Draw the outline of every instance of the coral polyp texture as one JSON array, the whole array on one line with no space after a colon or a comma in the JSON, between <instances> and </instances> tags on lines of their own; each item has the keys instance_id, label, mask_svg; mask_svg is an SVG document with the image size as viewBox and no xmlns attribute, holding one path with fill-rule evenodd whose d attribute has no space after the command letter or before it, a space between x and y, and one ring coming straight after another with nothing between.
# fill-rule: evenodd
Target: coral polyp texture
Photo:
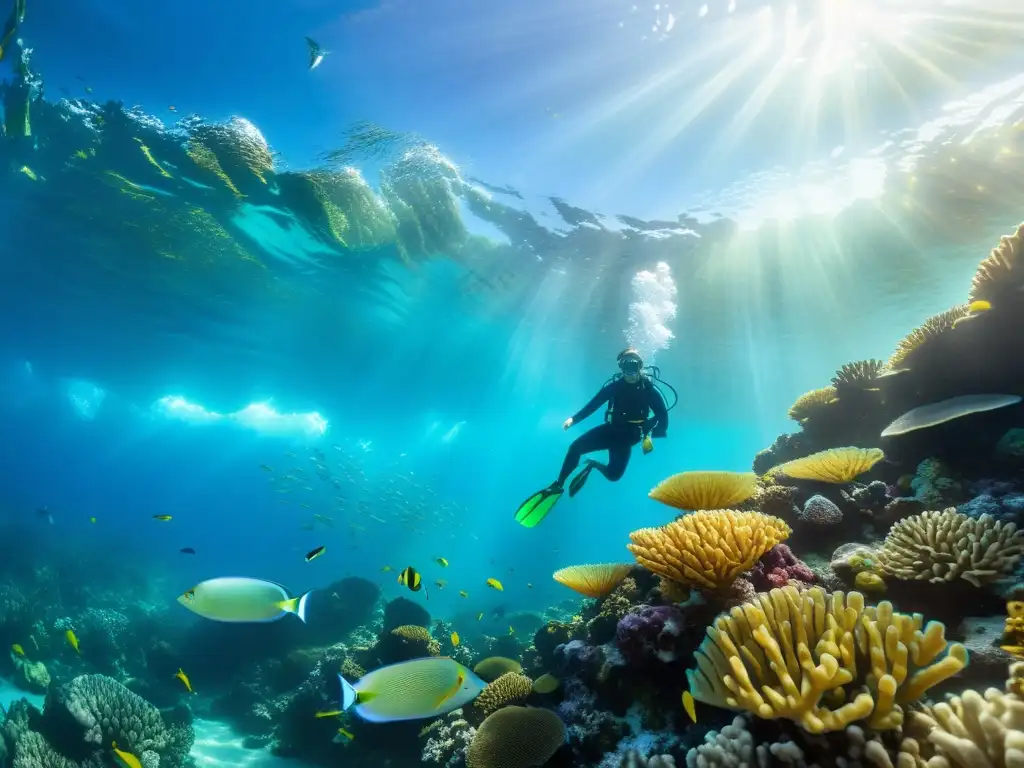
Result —
<instances>
[{"instance_id":1,"label":"coral polyp texture","mask_svg":"<svg viewBox=\"0 0 1024 768\"><path fill-rule=\"evenodd\" d=\"M878 376L886 371L887 367L884 361L872 359L846 363L837 371L832 380L832 385L839 394L845 389L856 390L870 387Z\"/></svg>"},{"instance_id":2,"label":"coral polyp texture","mask_svg":"<svg viewBox=\"0 0 1024 768\"><path fill-rule=\"evenodd\" d=\"M587 597L596 598L602 598L610 594L626 576L634 566L630 564L592 564L571 566L556 571L553 575L554 580Z\"/></svg>"},{"instance_id":3,"label":"coral polyp texture","mask_svg":"<svg viewBox=\"0 0 1024 768\"><path fill-rule=\"evenodd\" d=\"M883 450L875 448L867 449L852 447L843 447L830 449L784 463L774 468L771 474L780 475L795 479L841 484L852 482L857 477L873 468L884 456Z\"/></svg>"},{"instance_id":4,"label":"coral polyp texture","mask_svg":"<svg viewBox=\"0 0 1024 768\"><path fill-rule=\"evenodd\" d=\"M988 301L994 304L1001 302L1005 298L1012 297L1024 283L1024 272L1021 268L1022 256L1024 252L1024 224L1020 224L1013 235L1002 237L1000 243L979 265L973 280L969 298L970 302L981 301Z\"/></svg>"},{"instance_id":5,"label":"coral polyp texture","mask_svg":"<svg viewBox=\"0 0 1024 768\"><path fill-rule=\"evenodd\" d=\"M967 663L967 650L959 643L947 643L943 625L934 621L923 627L922 616L896 613L888 601L868 608L861 593L828 593L817 587L801 592L791 586L760 594L754 602L735 607L715 620L696 654L698 668L687 672L691 694L698 700L717 706L748 711L763 719L786 718L812 733L835 731L860 720L878 731L901 727L904 720L904 705L917 701L929 689L960 671Z\"/></svg>"},{"instance_id":6,"label":"coral polyp texture","mask_svg":"<svg viewBox=\"0 0 1024 768\"><path fill-rule=\"evenodd\" d=\"M934 583L949 582L962 579L978 587L1011 574L1024 553L1024 532L1019 531L1014 524L998 521L987 513L975 518L959 512L954 507L940 511L928 511L897 522L889 532L878 555L878 563L886 575L905 580L921 580Z\"/></svg>"},{"instance_id":7,"label":"coral polyp texture","mask_svg":"<svg viewBox=\"0 0 1024 768\"><path fill-rule=\"evenodd\" d=\"M475 706L485 713L489 714L503 707L521 703L528 698L533 688L533 680L519 672L506 672L485 687L475 701Z\"/></svg>"},{"instance_id":8,"label":"coral polyp texture","mask_svg":"<svg viewBox=\"0 0 1024 768\"><path fill-rule=\"evenodd\" d=\"M750 569L767 551L790 536L791 528L781 519L755 512L725 511L699 511L676 520L660 528L646 528L631 533L628 547L642 566L656 574L679 583L712 591L727 589L740 574Z\"/></svg>"},{"instance_id":9,"label":"coral polyp texture","mask_svg":"<svg viewBox=\"0 0 1024 768\"><path fill-rule=\"evenodd\" d=\"M802 423L823 413L827 407L837 401L838 392L834 386L828 386L807 392L797 398L791 406L788 413L789 417L795 421Z\"/></svg>"},{"instance_id":10,"label":"coral polyp texture","mask_svg":"<svg viewBox=\"0 0 1024 768\"><path fill-rule=\"evenodd\" d=\"M564 743L566 732L562 720L553 711L545 709L512 706L501 709L488 716L477 730L466 756L467 768L528 768L545 764Z\"/></svg>"},{"instance_id":11,"label":"coral polyp texture","mask_svg":"<svg viewBox=\"0 0 1024 768\"><path fill-rule=\"evenodd\" d=\"M711 510L730 509L750 499L758 489L756 476L753 472L691 471L676 474L664 480L648 493L649 497L671 507L681 510Z\"/></svg>"},{"instance_id":12,"label":"coral polyp texture","mask_svg":"<svg viewBox=\"0 0 1024 768\"><path fill-rule=\"evenodd\" d=\"M932 343L941 335L949 332L957 321L968 316L970 311L969 304L961 304L930 317L904 337L899 343L896 350L891 356L888 362L888 368L895 370L907 367L912 368L916 357L924 348Z\"/></svg>"}]
</instances>

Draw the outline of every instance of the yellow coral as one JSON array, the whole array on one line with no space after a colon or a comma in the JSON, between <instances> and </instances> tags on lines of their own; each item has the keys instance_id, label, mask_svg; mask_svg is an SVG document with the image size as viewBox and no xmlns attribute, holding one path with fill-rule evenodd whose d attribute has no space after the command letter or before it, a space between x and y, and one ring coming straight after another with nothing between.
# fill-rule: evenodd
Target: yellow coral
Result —
<instances>
[{"instance_id":1,"label":"yellow coral","mask_svg":"<svg viewBox=\"0 0 1024 768\"><path fill-rule=\"evenodd\" d=\"M826 386L806 393L797 398L790 408L788 414L791 419L801 423L819 414L828 406L836 402L838 393L834 386Z\"/></svg>"},{"instance_id":2,"label":"yellow coral","mask_svg":"<svg viewBox=\"0 0 1024 768\"><path fill-rule=\"evenodd\" d=\"M930 317L920 326L914 329L905 337L899 343L896 350L890 358L887 367L894 370L910 366L913 355L938 336L952 329L955 322L969 314L969 305L961 304Z\"/></svg>"},{"instance_id":3,"label":"yellow coral","mask_svg":"<svg viewBox=\"0 0 1024 768\"><path fill-rule=\"evenodd\" d=\"M880 594L886 592L886 585L883 578L878 574L872 571L865 570L857 573L855 577L854 586L863 592Z\"/></svg>"},{"instance_id":4,"label":"yellow coral","mask_svg":"<svg viewBox=\"0 0 1024 768\"><path fill-rule=\"evenodd\" d=\"M879 565L886 574L905 580L925 580L934 583L963 579L976 586L999 579L1012 572L1024 553L1024 532L1017 530L1015 524L996 521L990 514L972 518L951 507L943 511L929 511L903 519L891 528L878 555Z\"/></svg>"},{"instance_id":5,"label":"yellow coral","mask_svg":"<svg viewBox=\"0 0 1024 768\"><path fill-rule=\"evenodd\" d=\"M885 456L882 450L876 448L866 449L851 447L844 447L825 450L802 458L790 461L776 467L774 471L791 478L841 484L850 482L860 475L869 470Z\"/></svg>"},{"instance_id":6,"label":"yellow coral","mask_svg":"<svg viewBox=\"0 0 1024 768\"><path fill-rule=\"evenodd\" d=\"M585 596L593 598L602 598L611 593L625 577L633 567L631 564L593 564L570 566L556 571L553 575L554 580Z\"/></svg>"},{"instance_id":7,"label":"yellow coral","mask_svg":"<svg viewBox=\"0 0 1024 768\"><path fill-rule=\"evenodd\" d=\"M414 625L404 625L396 628L391 631L391 635L400 638L410 645L421 649L424 655L437 656L440 654L440 644L430 634L428 630L423 627Z\"/></svg>"},{"instance_id":8,"label":"yellow coral","mask_svg":"<svg viewBox=\"0 0 1024 768\"><path fill-rule=\"evenodd\" d=\"M561 685L560 679L549 673L545 673L535 680L532 685L533 692L540 694L548 694L557 690Z\"/></svg>"},{"instance_id":9,"label":"yellow coral","mask_svg":"<svg viewBox=\"0 0 1024 768\"><path fill-rule=\"evenodd\" d=\"M965 647L945 641L943 624L932 622L922 629L922 616L895 613L890 602L867 608L860 592L828 594L818 586L801 592L791 586L770 591L717 617L695 655L698 669L686 672L693 697L716 706L751 712L763 719L791 719L813 734L838 730L865 718L869 727L880 730L899 728L904 718L903 704L915 702L930 688L960 671L968 661Z\"/></svg>"},{"instance_id":10,"label":"yellow coral","mask_svg":"<svg viewBox=\"0 0 1024 768\"><path fill-rule=\"evenodd\" d=\"M759 513L726 510L722 511L699 511L680 518L660 528L646 528L630 533L631 544L627 545L640 564L654 573L680 583L712 590L726 590L741 573L750 569L763 554L790 535L792 529L780 519Z\"/></svg>"},{"instance_id":11,"label":"yellow coral","mask_svg":"<svg viewBox=\"0 0 1024 768\"><path fill-rule=\"evenodd\" d=\"M475 706L482 711L489 714L503 707L521 703L528 698L533 689L533 681L527 676L519 672L507 672L488 684L480 693L475 701Z\"/></svg>"},{"instance_id":12,"label":"yellow coral","mask_svg":"<svg viewBox=\"0 0 1024 768\"><path fill-rule=\"evenodd\" d=\"M500 709L486 718L474 736L466 755L466 768L528 768L545 764L563 744L566 736L565 727L558 715L549 709L513 706Z\"/></svg>"},{"instance_id":13,"label":"yellow coral","mask_svg":"<svg viewBox=\"0 0 1024 768\"><path fill-rule=\"evenodd\" d=\"M649 497L671 507L682 510L715 510L732 508L750 499L757 490L757 476L752 472L702 471L690 471L676 474L664 480L648 493Z\"/></svg>"},{"instance_id":14,"label":"yellow coral","mask_svg":"<svg viewBox=\"0 0 1024 768\"><path fill-rule=\"evenodd\" d=\"M484 680L490 682L509 672L521 672L522 666L518 661L504 657L497 656L486 658L477 663L473 671Z\"/></svg>"},{"instance_id":15,"label":"yellow coral","mask_svg":"<svg viewBox=\"0 0 1024 768\"><path fill-rule=\"evenodd\" d=\"M1015 273L1024 250L1024 224L1020 224L1012 236L1003 236L999 245L979 265L973 280L969 299L972 303L976 301L989 301L997 304L1002 296L1019 288L1024 277L1020 270Z\"/></svg>"}]
</instances>

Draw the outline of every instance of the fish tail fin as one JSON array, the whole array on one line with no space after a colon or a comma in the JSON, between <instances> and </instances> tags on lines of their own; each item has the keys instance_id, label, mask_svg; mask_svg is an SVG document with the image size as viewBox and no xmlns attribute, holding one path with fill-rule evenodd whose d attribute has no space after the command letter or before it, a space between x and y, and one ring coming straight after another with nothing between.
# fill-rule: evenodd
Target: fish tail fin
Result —
<instances>
[{"instance_id":1,"label":"fish tail fin","mask_svg":"<svg viewBox=\"0 0 1024 768\"><path fill-rule=\"evenodd\" d=\"M299 597L289 599L281 604L282 609L287 612L294 614L302 621L306 623L306 612L308 599L312 590Z\"/></svg>"},{"instance_id":2,"label":"fish tail fin","mask_svg":"<svg viewBox=\"0 0 1024 768\"><path fill-rule=\"evenodd\" d=\"M354 687L339 674L338 676L341 687L341 710L346 711L352 707L358 700L358 694Z\"/></svg>"}]
</instances>

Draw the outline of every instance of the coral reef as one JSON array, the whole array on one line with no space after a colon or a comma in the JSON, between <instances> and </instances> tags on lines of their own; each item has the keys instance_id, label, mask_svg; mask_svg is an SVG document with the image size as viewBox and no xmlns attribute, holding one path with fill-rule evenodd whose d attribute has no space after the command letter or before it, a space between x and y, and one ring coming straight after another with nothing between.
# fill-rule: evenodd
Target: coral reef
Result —
<instances>
[{"instance_id":1,"label":"coral reef","mask_svg":"<svg viewBox=\"0 0 1024 768\"><path fill-rule=\"evenodd\" d=\"M456 709L426 726L419 735L427 737L422 753L422 762L433 763L449 768L460 768L464 763L468 749L476 734L476 729L465 720L462 709Z\"/></svg>"},{"instance_id":2,"label":"coral reef","mask_svg":"<svg viewBox=\"0 0 1024 768\"><path fill-rule=\"evenodd\" d=\"M481 725L473 738L467 753L466 764L468 768L525 768L542 765L560 748L565 739L565 727L557 715L550 710L514 706L501 709L488 716Z\"/></svg>"},{"instance_id":3,"label":"coral reef","mask_svg":"<svg viewBox=\"0 0 1024 768\"><path fill-rule=\"evenodd\" d=\"M519 672L509 672L502 675L487 685L477 698L473 705L486 714L490 714L503 707L525 702L532 692L533 688L533 683L530 678Z\"/></svg>"}]
</instances>

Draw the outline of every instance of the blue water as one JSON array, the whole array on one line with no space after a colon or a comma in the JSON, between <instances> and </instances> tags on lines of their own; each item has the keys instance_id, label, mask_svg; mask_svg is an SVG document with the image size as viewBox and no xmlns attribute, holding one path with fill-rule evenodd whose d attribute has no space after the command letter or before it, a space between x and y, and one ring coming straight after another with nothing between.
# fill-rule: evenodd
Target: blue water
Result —
<instances>
[{"instance_id":1,"label":"blue water","mask_svg":"<svg viewBox=\"0 0 1024 768\"><path fill-rule=\"evenodd\" d=\"M539 613L569 596L549 576L565 564L623 560L628 532L671 519L645 492L669 474L688 469L747 470L755 453L792 428L787 406L850 359L886 358L909 327L963 299L977 262L1020 217L1024 160L1021 13L993 0L953 1L932 14L923 3L835 3L833 17L812 2L673 2L668 5L540 0L504 4L400 0L115 4L84 0L29 0L22 37L39 85L32 137L6 135L0 194L0 414L3 426L0 519L35 556L59 562L87 550L104 578L129 573L146 586L129 598L172 607L176 595L207 577L245 575L275 580L296 594L354 574L380 583L386 597L409 594L383 566L420 568L435 618L505 608ZM592 482L534 531L515 526L511 515L522 498L553 480L570 439L560 427L615 371L615 353L635 342L679 394L668 435L648 457L637 452L621 483ZM410 136L412 150L350 155L387 217L411 210L435 244L408 258L400 237L343 247L300 215L277 181L286 172L319 168L357 120ZM193 114L213 124L244 116L272 146L275 171L237 195L187 165L180 147ZM139 195L166 211L211 210L227 239L189 239L188 228L161 230L135 206ZM321 67L307 71L306 35L329 51ZM230 240L254 258L214 250ZM13 81L19 50L1 65ZM302 555L319 545L327 552L308 564ZM408 182L396 201L383 187ZM804 33L823 48L793 46Z\"/></svg>"}]
</instances>

